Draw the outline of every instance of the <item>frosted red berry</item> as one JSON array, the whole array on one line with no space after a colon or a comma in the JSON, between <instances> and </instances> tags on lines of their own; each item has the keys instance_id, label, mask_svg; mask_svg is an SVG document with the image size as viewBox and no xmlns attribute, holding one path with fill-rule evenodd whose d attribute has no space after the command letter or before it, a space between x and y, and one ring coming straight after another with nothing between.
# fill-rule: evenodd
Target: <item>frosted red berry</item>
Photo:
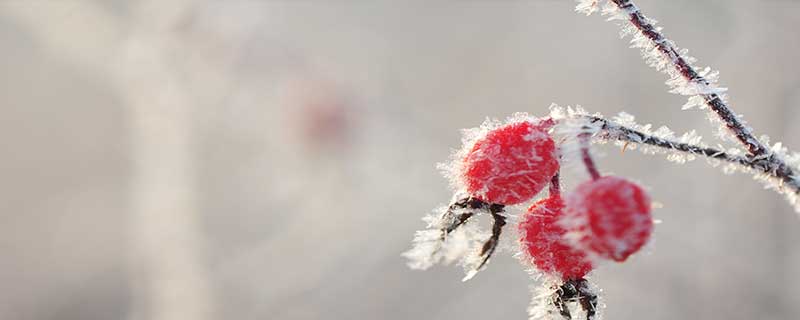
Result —
<instances>
[{"instance_id":1,"label":"frosted red berry","mask_svg":"<svg viewBox=\"0 0 800 320\"><path fill-rule=\"evenodd\" d=\"M555 151L555 144L547 131L551 124L545 121L523 121L509 124L490 131L483 137L477 140L463 160L463 178L468 192L474 196L486 202L507 205L513 205L529 200L541 191L548 183L559 167Z\"/></svg>"},{"instance_id":2,"label":"frosted red berry","mask_svg":"<svg viewBox=\"0 0 800 320\"><path fill-rule=\"evenodd\" d=\"M564 202L560 196L552 196L537 202L530 207L519 225L522 247L537 268L543 272L560 276L563 280L578 279L582 278L593 269L593 265L586 253L581 250L573 248L564 237L567 230L558 224L563 212Z\"/></svg>"},{"instance_id":3,"label":"frosted red berry","mask_svg":"<svg viewBox=\"0 0 800 320\"><path fill-rule=\"evenodd\" d=\"M578 186L566 199L565 215L567 224L571 224L571 230L583 235L579 238L578 246L592 251L601 257L614 260L619 262L624 261L632 254L638 251L648 240L653 229L650 198L642 188L636 184L620 177L606 176L595 180L586 182Z\"/></svg>"}]
</instances>

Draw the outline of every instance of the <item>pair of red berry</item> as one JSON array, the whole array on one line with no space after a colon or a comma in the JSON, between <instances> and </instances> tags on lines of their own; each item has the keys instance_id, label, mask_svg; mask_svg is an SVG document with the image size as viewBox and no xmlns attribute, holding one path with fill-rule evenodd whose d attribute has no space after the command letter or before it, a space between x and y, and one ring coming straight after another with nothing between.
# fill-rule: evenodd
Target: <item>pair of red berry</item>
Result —
<instances>
[{"instance_id":1,"label":"pair of red berry","mask_svg":"<svg viewBox=\"0 0 800 320\"><path fill-rule=\"evenodd\" d=\"M640 186L623 178L613 176L597 177L580 185L564 199L558 191L558 172L560 167L557 147L549 132L554 123L551 119L537 120L527 119L510 123L491 130L476 141L463 159L460 176L470 196L487 203L506 206L520 204L533 198L550 183L557 184L551 187L550 196L531 205L519 226L522 247L535 266L543 272L560 277L564 280L582 279L594 266L590 257L594 256L621 262L640 249L648 240L653 228L650 212L650 199Z\"/></svg>"}]
</instances>

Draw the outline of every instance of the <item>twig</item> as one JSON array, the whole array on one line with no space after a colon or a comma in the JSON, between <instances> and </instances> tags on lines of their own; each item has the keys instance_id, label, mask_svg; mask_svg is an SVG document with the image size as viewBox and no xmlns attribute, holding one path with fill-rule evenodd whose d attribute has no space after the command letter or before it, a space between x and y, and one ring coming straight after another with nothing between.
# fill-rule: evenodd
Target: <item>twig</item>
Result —
<instances>
[{"instance_id":1,"label":"twig","mask_svg":"<svg viewBox=\"0 0 800 320\"><path fill-rule=\"evenodd\" d=\"M709 86L709 81L702 76L679 54L676 48L641 12L632 0L610 0L628 15L630 23L652 42L655 47L672 63L674 67L687 81ZM751 130L742 123L731 109L716 92L708 94L701 94L707 104L725 124L726 126L745 147L751 155L756 156L769 155L769 149L753 136Z\"/></svg>"},{"instance_id":2,"label":"twig","mask_svg":"<svg viewBox=\"0 0 800 320\"><path fill-rule=\"evenodd\" d=\"M556 174L552 177L551 182L549 188L549 195L551 196L555 196L560 195L560 172L556 170Z\"/></svg>"},{"instance_id":3,"label":"twig","mask_svg":"<svg viewBox=\"0 0 800 320\"><path fill-rule=\"evenodd\" d=\"M629 128L600 117L584 115L583 117L598 126L603 133L597 136L601 138L611 140L618 140L622 141L649 145L661 148L678 151L733 163L747 167L769 175L780 180L784 186L789 187L794 193L800 193L800 183L795 179L791 168L779 161L775 161L776 157L759 157L731 155L721 150L713 148L700 146L668 140L643 133L634 129Z\"/></svg>"},{"instance_id":4,"label":"twig","mask_svg":"<svg viewBox=\"0 0 800 320\"><path fill-rule=\"evenodd\" d=\"M590 147L591 133L586 132L578 135L579 140L582 160L589 174L593 180L598 180L601 176L591 156L589 149Z\"/></svg>"},{"instance_id":5,"label":"twig","mask_svg":"<svg viewBox=\"0 0 800 320\"><path fill-rule=\"evenodd\" d=\"M796 169L787 164L781 156L777 155L754 136L751 129L744 124L718 93L714 90L701 90L698 94L723 123L726 127L745 148L749 154L745 157L730 157L713 149L703 148L698 149L693 146L681 144L666 145L662 139L651 139L642 142L648 144L702 155L710 157L738 163L757 170L780 180L780 186L787 186L792 190L792 194L787 194L790 201L797 206L797 197L800 193L800 177ZM711 87L713 83L696 70L688 59L682 55L672 41L664 36L631 0L607 0L615 5L628 21L641 35L651 42L652 48L664 57L665 66L655 65L657 69L664 67L674 69L679 77L691 84L699 85L703 87ZM589 6L597 6L598 2L594 1ZM800 206L795 208L800 211Z\"/></svg>"}]
</instances>

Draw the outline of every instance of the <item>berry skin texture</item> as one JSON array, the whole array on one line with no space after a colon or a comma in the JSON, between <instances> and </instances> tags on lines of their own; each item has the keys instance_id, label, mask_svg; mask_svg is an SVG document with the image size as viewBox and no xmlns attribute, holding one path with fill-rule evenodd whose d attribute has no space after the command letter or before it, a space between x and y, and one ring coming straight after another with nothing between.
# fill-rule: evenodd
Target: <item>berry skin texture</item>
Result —
<instances>
[{"instance_id":1,"label":"berry skin texture","mask_svg":"<svg viewBox=\"0 0 800 320\"><path fill-rule=\"evenodd\" d=\"M559 164L557 160L554 142L547 131L552 123L544 121L523 121L509 124L490 131L483 137L477 140L463 160L463 169L462 176L468 192L484 202L506 205L514 205L531 199L545 187L559 168Z\"/></svg>"},{"instance_id":2,"label":"berry skin texture","mask_svg":"<svg viewBox=\"0 0 800 320\"><path fill-rule=\"evenodd\" d=\"M558 222L561 217L564 206L564 202L560 196L551 196L537 202L530 207L519 225L522 249L532 261L536 268L545 273L558 275L563 280L574 280L582 278L593 269L593 264L584 251L573 248L563 235L567 232Z\"/></svg>"},{"instance_id":3,"label":"berry skin texture","mask_svg":"<svg viewBox=\"0 0 800 320\"><path fill-rule=\"evenodd\" d=\"M619 177L607 176L580 184L566 199L565 219L562 224L570 225L570 231L575 231L582 235L578 241L578 246L589 250L603 258L609 259L619 262L625 261L630 255L636 252L648 241L653 229L653 223L651 215L651 202L649 197L641 187L634 183Z\"/></svg>"}]
</instances>

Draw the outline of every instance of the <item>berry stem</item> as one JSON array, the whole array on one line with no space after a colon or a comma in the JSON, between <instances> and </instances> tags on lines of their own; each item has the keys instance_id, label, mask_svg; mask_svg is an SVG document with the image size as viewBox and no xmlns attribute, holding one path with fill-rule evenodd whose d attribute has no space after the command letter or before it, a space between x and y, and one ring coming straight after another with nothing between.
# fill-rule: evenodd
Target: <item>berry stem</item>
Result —
<instances>
[{"instance_id":1,"label":"berry stem","mask_svg":"<svg viewBox=\"0 0 800 320\"><path fill-rule=\"evenodd\" d=\"M591 156L589 149L590 143L590 139L593 134L586 132L588 133L580 133L578 136L580 140L581 146L581 154L583 162L592 180L598 180L601 176Z\"/></svg>"},{"instance_id":2,"label":"berry stem","mask_svg":"<svg viewBox=\"0 0 800 320\"><path fill-rule=\"evenodd\" d=\"M556 173L551 180L551 182L549 188L549 193L550 197L560 195L560 171L556 171Z\"/></svg>"}]
</instances>

